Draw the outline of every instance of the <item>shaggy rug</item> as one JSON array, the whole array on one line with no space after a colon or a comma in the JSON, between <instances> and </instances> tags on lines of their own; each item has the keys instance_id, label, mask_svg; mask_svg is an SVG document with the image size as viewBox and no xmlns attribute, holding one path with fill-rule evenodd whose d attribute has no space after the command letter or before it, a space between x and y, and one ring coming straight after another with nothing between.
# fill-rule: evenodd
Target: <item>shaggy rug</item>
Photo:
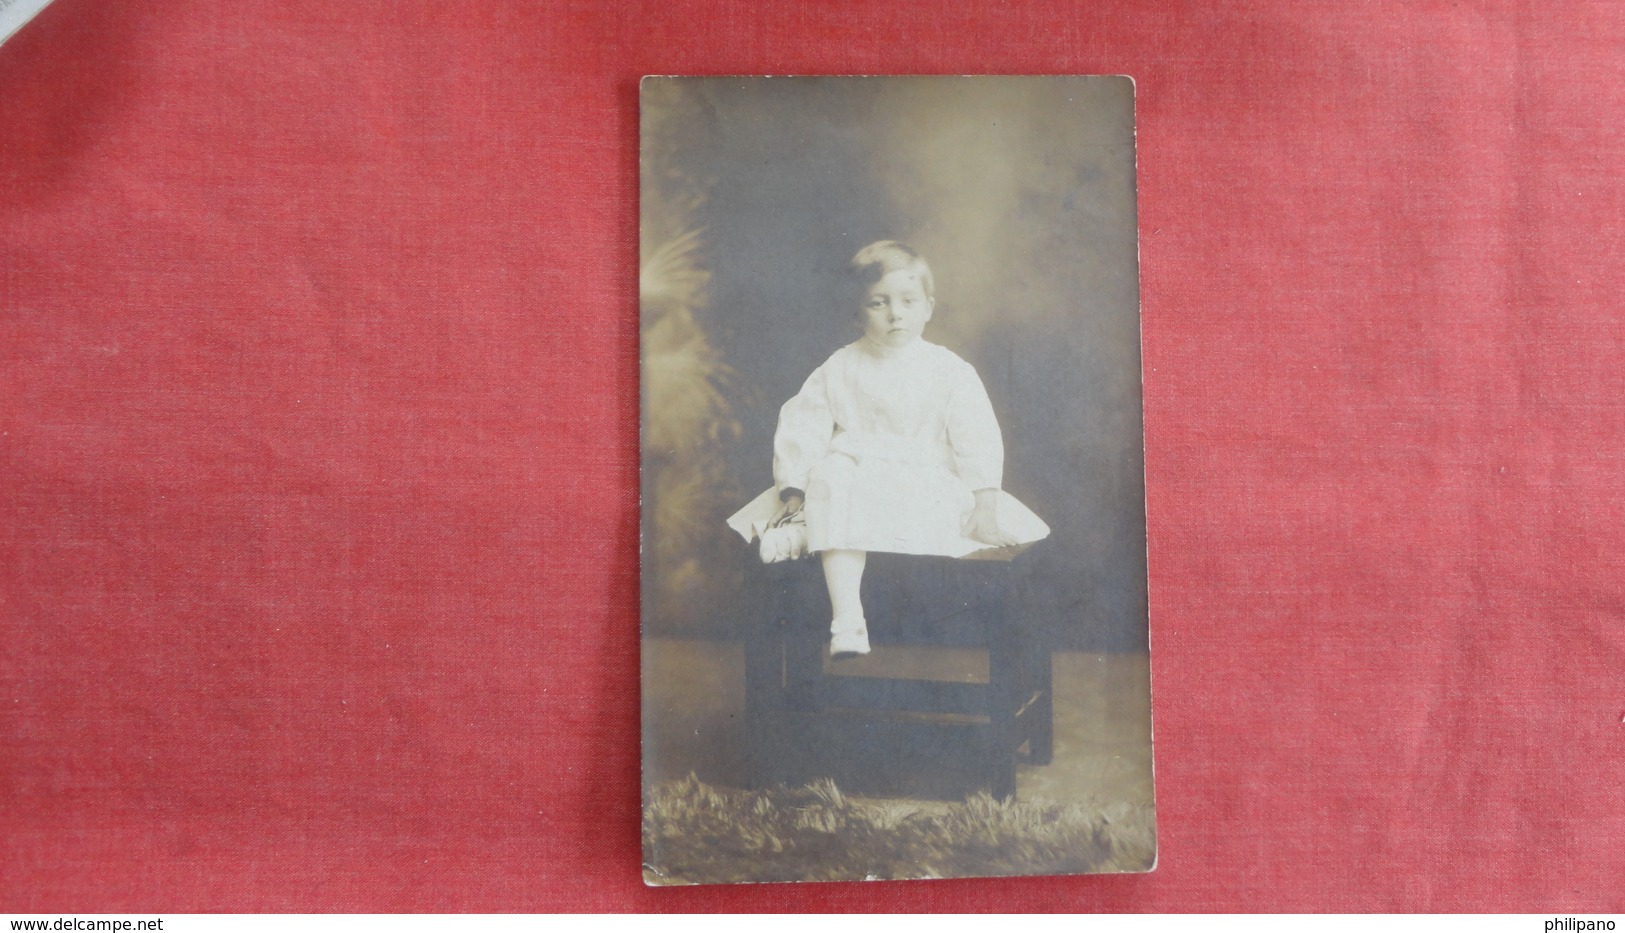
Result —
<instances>
[{"instance_id":1,"label":"shaggy rug","mask_svg":"<svg viewBox=\"0 0 1625 933\"><path fill-rule=\"evenodd\" d=\"M999 802L984 793L956 803L861 799L843 795L831 780L822 780L803 787L752 791L713 788L693 777L652 788L645 803L643 829L646 882L655 885L810 880L868 880L1139 871L1151 869L1155 859L1154 833L1149 808L1117 807L1114 813L1094 807L1036 801Z\"/></svg>"}]
</instances>

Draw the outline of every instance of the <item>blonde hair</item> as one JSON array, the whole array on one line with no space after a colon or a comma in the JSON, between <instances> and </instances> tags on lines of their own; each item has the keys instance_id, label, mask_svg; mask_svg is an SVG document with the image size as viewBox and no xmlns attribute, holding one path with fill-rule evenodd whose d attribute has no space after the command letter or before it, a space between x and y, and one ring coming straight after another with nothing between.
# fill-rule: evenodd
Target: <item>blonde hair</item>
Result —
<instances>
[{"instance_id":1,"label":"blonde hair","mask_svg":"<svg viewBox=\"0 0 1625 933\"><path fill-rule=\"evenodd\" d=\"M849 262L847 269L853 292L860 293L889 274L899 270L914 271L918 276L928 301L935 302L934 279L929 265L923 257L910 246L895 240L883 240L869 244L858 251Z\"/></svg>"}]
</instances>

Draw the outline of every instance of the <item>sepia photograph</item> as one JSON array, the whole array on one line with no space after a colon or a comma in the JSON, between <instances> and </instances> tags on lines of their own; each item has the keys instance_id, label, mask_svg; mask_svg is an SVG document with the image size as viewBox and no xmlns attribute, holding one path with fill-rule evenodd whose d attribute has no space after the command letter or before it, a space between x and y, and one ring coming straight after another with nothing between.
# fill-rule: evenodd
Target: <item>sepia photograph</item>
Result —
<instances>
[{"instance_id":1,"label":"sepia photograph","mask_svg":"<svg viewBox=\"0 0 1625 933\"><path fill-rule=\"evenodd\" d=\"M650 77L642 81L640 235L643 809L644 880L650 885L1142 872L1156 866L1136 215L1134 83L1126 77Z\"/></svg>"}]
</instances>

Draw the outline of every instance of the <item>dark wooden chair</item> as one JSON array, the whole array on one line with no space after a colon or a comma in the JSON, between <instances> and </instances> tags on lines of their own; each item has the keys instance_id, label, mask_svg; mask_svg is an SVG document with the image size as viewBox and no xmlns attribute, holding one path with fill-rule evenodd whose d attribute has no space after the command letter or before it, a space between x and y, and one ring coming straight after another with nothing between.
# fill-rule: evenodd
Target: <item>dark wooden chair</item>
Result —
<instances>
[{"instance_id":1,"label":"dark wooden chair","mask_svg":"<svg viewBox=\"0 0 1625 933\"><path fill-rule=\"evenodd\" d=\"M1050 651L1018 604L1026 565L1019 548L964 559L870 554L862 591L874 654L837 662L828 659L830 607L820 565L815 557L762 567L768 590L761 624L751 630L746 643L746 733L753 778L761 786L833 776L841 786L869 783L876 773L969 772L998 799L1015 797L1017 763L1023 749L1032 764L1049 764L1053 743L1053 708ZM980 659L985 648L985 668L945 673L919 661L929 652Z\"/></svg>"}]
</instances>

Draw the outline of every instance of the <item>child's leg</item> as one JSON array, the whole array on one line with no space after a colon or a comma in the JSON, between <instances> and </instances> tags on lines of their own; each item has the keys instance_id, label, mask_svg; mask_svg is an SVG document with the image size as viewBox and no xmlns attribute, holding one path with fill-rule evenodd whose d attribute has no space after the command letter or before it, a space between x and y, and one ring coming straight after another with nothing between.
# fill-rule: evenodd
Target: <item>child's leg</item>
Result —
<instances>
[{"instance_id":1,"label":"child's leg","mask_svg":"<svg viewBox=\"0 0 1625 933\"><path fill-rule=\"evenodd\" d=\"M822 564L833 612L831 649L834 654L867 654L869 650L865 618L861 601L861 584L867 553L860 550L832 549L822 552Z\"/></svg>"}]
</instances>

